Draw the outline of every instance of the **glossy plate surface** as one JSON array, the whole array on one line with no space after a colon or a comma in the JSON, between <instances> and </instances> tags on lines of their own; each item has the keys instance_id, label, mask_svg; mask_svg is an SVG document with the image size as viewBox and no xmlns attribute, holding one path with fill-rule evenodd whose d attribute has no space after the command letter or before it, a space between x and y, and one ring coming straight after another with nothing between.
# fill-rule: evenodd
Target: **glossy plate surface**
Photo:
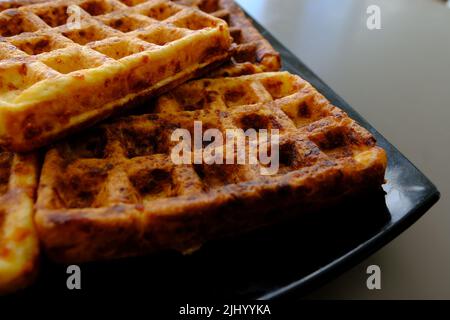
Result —
<instances>
[{"instance_id":1,"label":"glossy plate surface","mask_svg":"<svg viewBox=\"0 0 450 320\"><path fill-rule=\"evenodd\" d=\"M389 159L387 177L386 194L375 195L369 199L356 200L311 216L304 217L298 222L281 225L236 239L211 243L195 254L187 257L176 254L162 254L142 258L124 259L119 261L88 264L81 266L83 288L76 295L89 296L106 295L147 297L153 304L165 299L187 301L199 298L203 300L237 297L256 299L296 298L356 265L399 235L421 217L439 198L439 193L435 186L411 163L350 106L317 77L312 71L260 26L255 23L282 55L285 69L306 79L336 105L344 110L377 137L379 144L387 150ZM66 289L67 266L60 266L44 261L42 265L41 274L35 286L19 294L21 296L71 295L76 294Z\"/></svg>"}]
</instances>

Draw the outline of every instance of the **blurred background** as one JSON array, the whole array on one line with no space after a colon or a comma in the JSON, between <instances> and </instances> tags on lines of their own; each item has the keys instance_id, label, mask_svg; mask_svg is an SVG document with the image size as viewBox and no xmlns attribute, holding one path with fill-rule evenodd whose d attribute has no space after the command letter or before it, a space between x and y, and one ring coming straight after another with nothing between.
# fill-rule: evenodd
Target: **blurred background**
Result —
<instances>
[{"instance_id":1,"label":"blurred background","mask_svg":"<svg viewBox=\"0 0 450 320\"><path fill-rule=\"evenodd\" d=\"M293 52L415 164L436 184L442 194L441 201L417 223L401 236L366 261L325 286L310 294L308 299L450 299L450 203L448 195L450 191L450 7L444 0L237 0L242 7ZM382 274L382 289L378 291L369 291L366 286L366 267L374 264L380 266ZM381 10L381 30L368 30L366 23L369 16L366 12L369 5L378 5Z\"/></svg>"}]
</instances>

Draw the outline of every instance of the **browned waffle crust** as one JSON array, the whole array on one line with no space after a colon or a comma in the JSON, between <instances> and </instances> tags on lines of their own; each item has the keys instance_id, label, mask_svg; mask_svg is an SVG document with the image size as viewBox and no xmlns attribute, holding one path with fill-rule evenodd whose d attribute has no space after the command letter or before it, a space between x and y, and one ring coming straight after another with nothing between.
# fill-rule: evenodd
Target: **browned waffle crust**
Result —
<instances>
[{"instance_id":1,"label":"browned waffle crust","mask_svg":"<svg viewBox=\"0 0 450 320\"><path fill-rule=\"evenodd\" d=\"M38 243L33 221L33 208L37 183L37 164L35 155L15 155L8 152L0 151L0 294L9 293L25 286L33 279L35 274L38 255Z\"/></svg>"},{"instance_id":2,"label":"browned waffle crust","mask_svg":"<svg viewBox=\"0 0 450 320\"><path fill-rule=\"evenodd\" d=\"M1 11L0 17L0 144L13 151L26 151L47 144L57 138L107 117L115 111L131 105L139 98L158 94L185 81L210 66L224 61L229 57L231 40L227 24L222 20L195 9L176 4L168 0L121 1L117 0L58 0L20 6L19 2L3 3L3 7L19 7ZM73 12L80 11L81 26L67 25L69 6Z\"/></svg>"},{"instance_id":3,"label":"browned waffle crust","mask_svg":"<svg viewBox=\"0 0 450 320\"><path fill-rule=\"evenodd\" d=\"M281 62L280 55L253 25L250 20L236 3L232 0L175 0L174 2L189 6L194 6L205 12L225 20L229 24L231 34L234 40L235 48L233 58L233 62L212 72L212 76L231 76L236 75L251 74L255 72L255 67L259 68L264 71L278 71L281 67Z\"/></svg>"},{"instance_id":4,"label":"browned waffle crust","mask_svg":"<svg viewBox=\"0 0 450 320\"><path fill-rule=\"evenodd\" d=\"M339 109L333 106L307 82L298 77L285 72L278 72L220 79L206 79L190 82L159 98L157 102L157 113L125 118L96 128L84 137L58 145L47 153L41 177L37 205L36 224L41 238L50 256L59 261L76 262L135 255L168 249L190 252L208 240L242 232L285 218L278 209L297 206L290 214L300 214L332 204L347 196L379 187L384 181L386 158L384 150L376 146L375 138ZM192 129L194 120L201 120L205 128L231 129L235 128L280 129L280 171L274 176L261 176L259 165L174 165L170 158L171 146L170 136L175 128Z\"/></svg>"}]
</instances>

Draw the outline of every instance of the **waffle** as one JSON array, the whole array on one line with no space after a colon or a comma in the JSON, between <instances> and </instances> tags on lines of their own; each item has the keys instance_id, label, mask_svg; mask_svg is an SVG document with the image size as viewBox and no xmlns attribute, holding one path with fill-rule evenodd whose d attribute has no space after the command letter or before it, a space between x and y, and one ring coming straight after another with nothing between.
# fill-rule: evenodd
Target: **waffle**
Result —
<instances>
[{"instance_id":1,"label":"waffle","mask_svg":"<svg viewBox=\"0 0 450 320\"><path fill-rule=\"evenodd\" d=\"M219 77L222 76L235 76L247 74L254 74L255 72L272 71L278 71L281 67L281 59L279 54L264 37L253 25L251 21L233 0L171 0L175 3L196 8L224 20L228 23L230 32L233 38L234 47L232 61L211 72L209 76ZM14 8L33 3L47 2L49 0L7 0L0 3L0 12L9 8ZM138 4L143 1L135 0L129 0L123 2L128 5Z\"/></svg>"},{"instance_id":2,"label":"waffle","mask_svg":"<svg viewBox=\"0 0 450 320\"><path fill-rule=\"evenodd\" d=\"M15 1L2 5L19 7L1 11L0 17L0 144L9 150L26 151L42 146L69 133L105 118L114 112L136 104L142 98L161 93L222 62L229 57L231 40L227 24L222 20L195 9L179 5L167 0L130 1L106 0L64 0L42 2L20 6L20 2ZM79 12L80 25L73 24L67 13L68 7L71 12Z\"/></svg>"},{"instance_id":3,"label":"waffle","mask_svg":"<svg viewBox=\"0 0 450 320\"><path fill-rule=\"evenodd\" d=\"M37 168L36 157L33 155L14 155L13 153L1 151L0 154L0 294L2 294L14 291L25 286L34 278L38 253L38 245L37 236L33 222L33 208L37 182Z\"/></svg>"},{"instance_id":4,"label":"waffle","mask_svg":"<svg viewBox=\"0 0 450 320\"><path fill-rule=\"evenodd\" d=\"M256 71L260 72L265 71L278 71L281 67L281 62L280 55L254 26L251 21L233 0L173 0L177 3L198 8L203 11L225 20L228 24L230 28L230 32L233 38L235 46L232 62L224 66L213 71L210 75L215 77L226 76L235 76L248 74L252 74Z\"/></svg>"},{"instance_id":5,"label":"waffle","mask_svg":"<svg viewBox=\"0 0 450 320\"><path fill-rule=\"evenodd\" d=\"M300 78L285 71L219 79L205 79L189 82L156 100L156 112L119 119L92 129L76 140L64 142L49 150L45 158L38 194L36 224L41 239L50 257L61 262L79 262L144 254L161 250L175 250L185 253L193 252L208 240L229 236L267 225L287 217L316 210L335 203L348 196L376 188L383 184L386 165L385 151L377 146L374 137L339 109L333 106L308 83ZM280 166L278 172L272 175L262 174L262 164L237 165L175 164L170 156L174 146L171 135L177 127L192 131L195 119L203 122L203 128L216 128L223 132L231 128L280 130L279 146ZM293 206L298 209L282 214L281 209ZM191 149L192 155L199 151Z\"/></svg>"}]
</instances>

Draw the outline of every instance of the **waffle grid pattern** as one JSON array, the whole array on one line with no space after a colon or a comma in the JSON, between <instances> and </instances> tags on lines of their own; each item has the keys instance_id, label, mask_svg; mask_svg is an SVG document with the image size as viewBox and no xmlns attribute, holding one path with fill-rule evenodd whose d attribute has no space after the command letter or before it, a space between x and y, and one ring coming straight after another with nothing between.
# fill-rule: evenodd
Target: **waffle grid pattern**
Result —
<instances>
[{"instance_id":1,"label":"waffle grid pattern","mask_svg":"<svg viewBox=\"0 0 450 320\"><path fill-rule=\"evenodd\" d=\"M186 252L202 242L191 235L210 237L211 230L202 230L191 233L182 229L202 220L212 230L219 227L207 223L216 210L223 210L232 216L233 204L238 198L241 204L252 203L252 210L259 209L262 218L273 197L304 204L307 208L309 202L319 199L324 206L331 196L331 188L342 188L332 192L333 196L356 192L363 186L379 186L382 182L386 163L384 151L376 146L376 142L372 135L358 125L339 109L333 106L308 83L295 75L284 73L264 73L236 78L206 79L190 82L159 98L155 113L123 119L96 129L80 142L65 143L49 151L44 164L38 201L38 225L47 248L60 260L88 260L122 255L120 243L115 249L105 243L94 245L98 238L92 233L80 232L81 227L112 232L124 218L115 213L117 209L137 225L123 227L134 229L141 244L133 247L144 252L159 245L163 248L175 248ZM227 129L278 129L280 133L280 170L276 176L261 176L259 165L174 165L169 157L173 146L169 136L177 127L193 131L194 121L202 121L204 128L219 128L223 133ZM180 232L155 230L158 219L170 219L169 226L178 220ZM149 230L162 237L147 243L140 237L149 236ZM247 221L244 213L239 224ZM192 218L203 214L203 220ZM69 240L63 233L72 234ZM89 238L80 240L80 234ZM250 225L257 226L258 222L253 221ZM104 222L109 219L110 225Z\"/></svg>"},{"instance_id":2,"label":"waffle grid pattern","mask_svg":"<svg viewBox=\"0 0 450 320\"><path fill-rule=\"evenodd\" d=\"M27 149L41 145L47 136L58 136L61 132L95 118L106 117L113 107L121 106L136 96L149 93L182 78L193 76L195 72L227 57L230 40L226 23L205 13L164 0L129 1L107 0L60 0L33 4L5 10L0 13L0 101L3 110L0 119L4 128L0 139L3 144L14 149ZM74 28L68 23L67 9L71 6L80 12L81 28ZM54 123L62 123L61 127Z\"/></svg>"}]
</instances>

